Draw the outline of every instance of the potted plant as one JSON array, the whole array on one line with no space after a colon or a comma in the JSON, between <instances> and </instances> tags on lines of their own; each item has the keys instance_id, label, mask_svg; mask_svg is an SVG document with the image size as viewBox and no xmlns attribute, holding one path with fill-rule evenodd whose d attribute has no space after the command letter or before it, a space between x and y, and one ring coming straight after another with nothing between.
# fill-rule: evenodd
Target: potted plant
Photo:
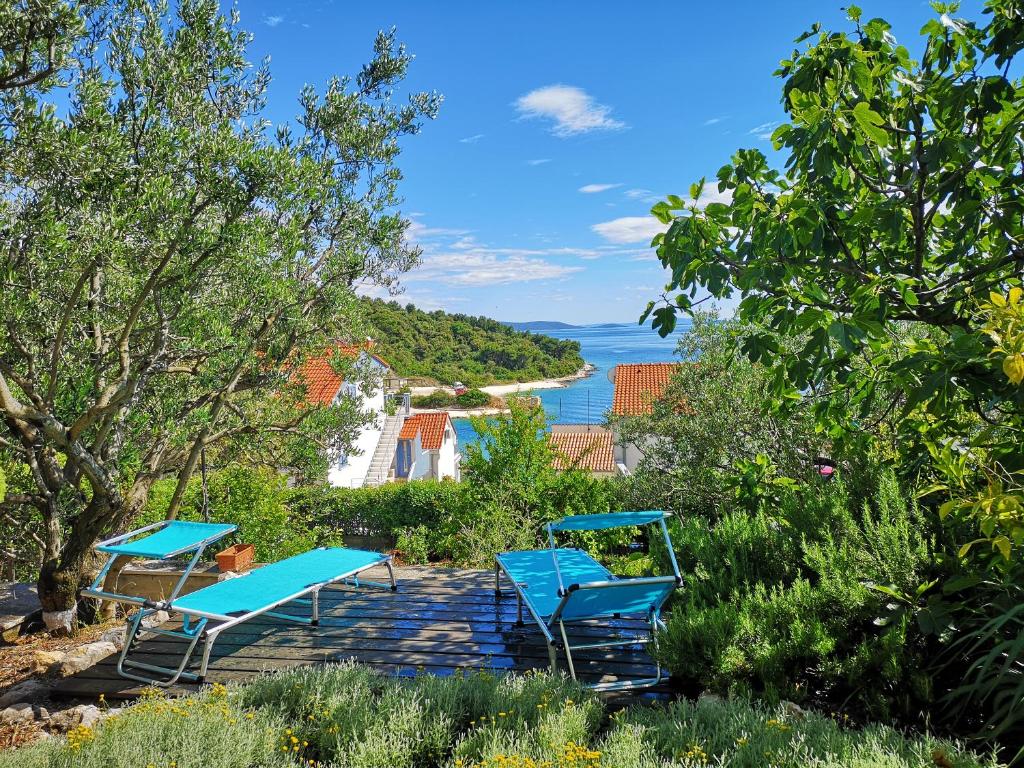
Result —
<instances>
[{"instance_id":1,"label":"potted plant","mask_svg":"<svg viewBox=\"0 0 1024 768\"><path fill-rule=\"evenodd\" d=\"M223 572L231 571L236 573L243 572L249 569L254 559L254 545L241 543L232 545L220 552L216 553L216 558L219 570Z\"/></svg>"}]
</instances>

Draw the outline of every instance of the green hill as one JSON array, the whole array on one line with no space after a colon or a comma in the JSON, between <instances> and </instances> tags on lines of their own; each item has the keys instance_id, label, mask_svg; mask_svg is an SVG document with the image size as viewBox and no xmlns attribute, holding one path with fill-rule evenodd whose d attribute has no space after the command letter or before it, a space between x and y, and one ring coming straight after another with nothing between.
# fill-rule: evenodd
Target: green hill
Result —
<instances>
[{"instance_id":1,"label":"green hill","mask_svg":"<svg viewBox=\"0 0 1024 768\"><path fill-rule=\"evenodd\" d=\"M447 313L441 311L425 312L412 306L378 299L364 299L366 320L381 355L400 376L428 378L444 384L461 381L470 386L527 381L571 375L584 366L579 343L517 330L501 322L489 318Z\"/></svg>"}]
</instances>

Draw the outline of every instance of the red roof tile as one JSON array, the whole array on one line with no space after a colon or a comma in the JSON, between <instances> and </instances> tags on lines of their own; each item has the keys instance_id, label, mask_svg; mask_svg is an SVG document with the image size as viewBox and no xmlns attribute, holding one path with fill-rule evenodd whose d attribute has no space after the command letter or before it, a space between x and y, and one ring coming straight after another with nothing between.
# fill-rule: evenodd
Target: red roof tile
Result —
<instances>
[{"instance_id":1,"label":"red roof tile","mask_svg":"<svg viewBox=\"0 0 1024 768\"><path fill-rule=\"evenodd\" d=\"M612 413L616 415L641 415L651 413L654 402L661 398L672 376L679 370L680 363L646 363L644 364L621 364L615 367Z\"/></svg>"},{"instance_id":2,"label":"red roof tile","mask_svg":"<svg viewBox=\"0 0 1024 768\"><path fill-rule=\"evenodd\" d=\"M303 363L296 375L296 379L305 384L309 404L326 406L332 404L344 380L332 367L331 360L337 355L354 360L363 351L386 367L390 367L383 360L369 350L373 345L369 342L362 345L339 343L329 348L319 357L311 357Z\"/></svg>"},{"instance_id":3,"label":"red roof tile","mask_svg":"<svg viewBox=\"0 0 1024 768\"><path fill-rule=\"evenodd\" d=\"M560 470L576 468L593 472L616 472L612 435L609 431L601 429L588 432L556 432L549 435L549 441L556 454L553 464L555 468Z\"/></svg>"},{"instance_id":4,"label":"red roof tile","mask_svg":"<svg viewBox=\"0 0 1024 768\"><path fill-rule=\"evenodd\" d=\"M399 439L414 439L416 435L420 433L421 447L426 450L436 450L441 448L446 427L450 424L450 418L446 412L425 412L410 416L405 421L399 434Z\"/></svg>"}]
</instances>

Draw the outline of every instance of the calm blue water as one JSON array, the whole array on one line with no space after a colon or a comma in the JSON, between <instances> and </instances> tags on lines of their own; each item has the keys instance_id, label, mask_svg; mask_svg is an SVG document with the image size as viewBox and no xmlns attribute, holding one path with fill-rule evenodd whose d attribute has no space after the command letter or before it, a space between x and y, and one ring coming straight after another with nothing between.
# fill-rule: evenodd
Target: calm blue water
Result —
<instances>
[{"instance_id":1,"label":"calm blue water","mask_svg":"<svg viewBox=\"0 0 1024 768\"><path fill-rule=\"evenodd\" d=\"M607 376L612 367L620 363L672 362L680 331L688 328L688 321L680 320L676 332L664 339L648 327L632 324L539 331L547 335L561 339L571 339L580 342L582 358L598 368L592 375L563 388L535 391L540 398L551 423L601 423L612 402L613 386ZM460 447L476 441L477 436L468 419L453 419Z\"/></svg>"}]
</instances>

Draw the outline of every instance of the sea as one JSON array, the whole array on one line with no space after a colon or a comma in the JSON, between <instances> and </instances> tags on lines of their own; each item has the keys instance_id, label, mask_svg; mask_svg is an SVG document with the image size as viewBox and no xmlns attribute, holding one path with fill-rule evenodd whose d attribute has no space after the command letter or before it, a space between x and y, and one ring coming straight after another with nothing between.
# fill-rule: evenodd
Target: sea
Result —
<instances>
[{"instance_id":1,"label":"sea","mask_svg":"<svg viewBox=\"0 0 1024 768\"><path fill-rule=\"evenodd\" d=\"M674 362L679 335L689 327L689 320L680 318L674 333L663 339L648 326L641 326L635 323L570 327L533 327L531 331L560 339L570 339L580 342L582 359L597 368L590 376L575 381L563 388L537 390L533 393L540 398L550 423L601 424L612 403L613 386L608 373L619 363ZM468 419L458 418L453 420L457 433L459 446L475 443L479 438Z\"/></svg>"}]
</instances>

